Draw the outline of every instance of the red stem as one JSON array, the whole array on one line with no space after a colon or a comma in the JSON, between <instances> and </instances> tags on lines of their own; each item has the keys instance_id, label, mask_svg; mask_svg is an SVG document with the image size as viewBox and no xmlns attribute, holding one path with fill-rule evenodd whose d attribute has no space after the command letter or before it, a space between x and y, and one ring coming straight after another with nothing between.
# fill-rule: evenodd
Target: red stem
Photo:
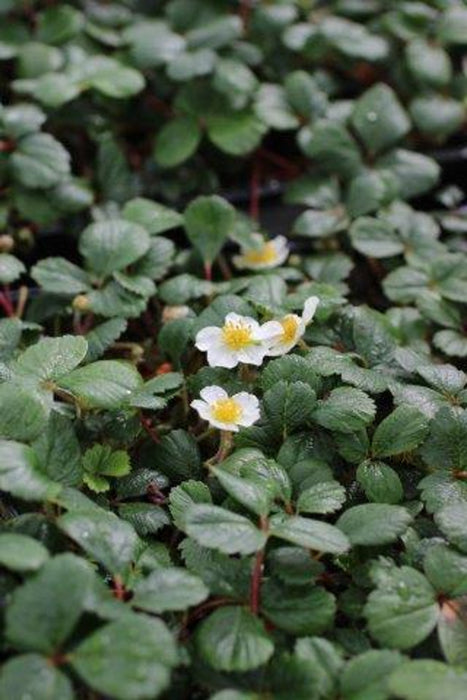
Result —
<instances>
[{"instance_id":1,"label":"red stem","mask_svg":"<svg viewBox=\"0 0 467 700\"><path fill-rule=\"evenodd\" d=\"M117 574L113 579L113 594L116 599L121 601L125 601L125 593L126 593L121 577Z\"/></svg>"},{"instance_id":2,"label":"red stem","mask_svg":"<svg viewBox=\"0 0 467 700\"><path fill-rule=\"evenodd\" d=\"M252 7L252 0L240 0L240 4L239 15L242 21L244 32L245 34L248 30L251 13Z\"/></svg>"},{"instance_id":3,"label":"red stem","mask_svg":"<svg viewBox=\"0 0 467 700\"><path fill-rule=\"evenodd\" d=\"M264 548L257 552L251 578L250 591L250 610L254 615L258 615L260 606L261 586L265 551ZM268 521L266 517L262 516L260 518L260 527L263 532L267 532L268 528Z\"/></svg>"},{"instance_id":4,"label":"red stem","mask_svg":"<svg viewBox=\"0 0 467 700\"><path fill-rule=\"evenodd\" d=\"M250 607L251 611L254 615L258 615L260 603L260 594L264 556L264 549L262 549L256 553L254 568L252 574L250 592Z\"/></svg>"},{"instance_id":5,"label":"red stem","mask_svg":"<svg viewBox=\"0 0 467 700\"><path fill-rule=\"evenodd\" d=\"M271 151L263 147L261 147L258 152L260 156L267 160L273 163L285 171L289 176L295 176L301 171L298 165L282 156Z\"/></svg>"},{"instance_id":6,"label":"red stem","mask_svg":"<svg viewBox=\"0 0 467 700\"><path fill-rule=\"evenodd\" d=\"M155 443L160 443L160 438L155 428L153 427L149 418L147 418L141 414L140 417L140 421L141 425L145 431Z\"/></svg>"},{"instance_id":7,"label":"red stem","mask_svg":"<svg viewBox=\"0 0 467 700\"><path fill-rule=\"evenodd\" d=\"M15 314L14 308L11 302L11 301L7 295L6 292L0 292L0 305L3 309L8 317L13 317Z\"/></svg>"},{"instance_id":8,"label":"red stem","mask_svg":"<svg viewBox=\"0 0 467 700\"><path fill-rule=\"evenodd\" d=\"M205 279L208 281L212 281L212 267L211 263L205 261L204 265L204 269Z\"/></svg>"},{"instance_id":9,"label":"red stem","mask_svg":"<svg viewBox=\"0 0 467 700\"><path fill-rule=\"evenodd\" d=\"M256 220L260 219L259 218L259 197L260 175L260 165L258 160L253 161L250 183L250 217Z\"/></svg>"}]
</instances>

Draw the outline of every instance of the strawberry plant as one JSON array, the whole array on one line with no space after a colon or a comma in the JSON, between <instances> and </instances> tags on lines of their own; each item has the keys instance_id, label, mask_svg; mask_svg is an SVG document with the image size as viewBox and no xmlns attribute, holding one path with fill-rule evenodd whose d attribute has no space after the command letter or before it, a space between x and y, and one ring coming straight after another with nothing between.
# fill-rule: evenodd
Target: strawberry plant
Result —
<instances>
[{"instance_id":1,"label":"strawberry plant","mask_svg":"<svg viewBox=\"0 0 467 700\"><path fill-rule=\"evenodd\" d=\"M465 131L467 7L463 0L420 2L277 0L124 0L110 3L0 0L0 89L0 588L0 698L7 700L204 700L435 700L465 700L467 683L467 267L465 197L462 179L435 150L446 146L456 164Z\"/></svg>"}]
</instances>

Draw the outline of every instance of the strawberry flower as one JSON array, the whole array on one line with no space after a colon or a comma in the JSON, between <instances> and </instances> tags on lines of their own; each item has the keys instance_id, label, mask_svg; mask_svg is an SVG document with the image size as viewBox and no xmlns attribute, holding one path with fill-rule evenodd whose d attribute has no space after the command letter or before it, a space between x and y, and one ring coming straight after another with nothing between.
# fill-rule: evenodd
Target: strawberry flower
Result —
<instances>
[{"instance_id":1,"label":"strawberry flower","mask_svg":"<svg viewBox=\"0 0 467 700\"><path fill-rule=\"evenodd\" d=\"M211 326L202 329L196 334L195 345L199 350L207 352L208 365L216 367L235 368L239 362L258 366L262 364L264 357L268 355L275 338L283 331L280 323L276 321L271 321L261 325L253 318L231 312L226 316L223 327Z\"/></svg>"},{"instance_id":2,"label":"strawberry flower","mask_svg":"<svg viewBox=\"0 0 467 700\"><path fill-rule=\"evenodd\" d=\"M242 427L249 427L260 418L259 402L257 396L245 392L241 392L229 397L226 391L219 386L212 385L204 388L200 393L201 399L193 400L190 405L196 410L201 418L208 421L210 425L223 431L236 432Z\"/></svg>"},{"instance_id":3,"label":"strawberry flower","mask_svg":"<svg viewBox=\"0 0 467 700\"><path fill-rule=\"evenodd\" d=\"M295 314L289 314L278 320L281 328L272 345L268 353L269 356L280 356L289 352L299 341L303 336L306 330L306 326L310 323L313 318L319 303L319 298L315 296L311 296L305 301L302 316Z\"/></svg>"},{"instance_id":4,"label":"strawberry flower","mask_svg":"<svg viewBox=\"0 0 467 700\"><path fill-rule=\"evenodd\" d=\"M283 236L278 236L269 241L265 240L261 234L258 233L251 236L258 245L251 248L242 247L241 254L233 257L233 262L238 269L242 269L261 270L274 268L283 264L286 260L289 254L287 239Z\"/></svg>"}]
</instances>

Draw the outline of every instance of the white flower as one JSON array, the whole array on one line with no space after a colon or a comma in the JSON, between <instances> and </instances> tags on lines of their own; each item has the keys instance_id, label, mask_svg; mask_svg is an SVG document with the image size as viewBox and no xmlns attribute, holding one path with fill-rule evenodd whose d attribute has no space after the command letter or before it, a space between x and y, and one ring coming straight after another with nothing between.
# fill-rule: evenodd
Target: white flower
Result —
<instances>
[{"instance_id":1,"label":"white flower","mask_svg":"<svg viewBox=\"0 0 467 700\"><path fill-rule=\"evenodd\" d=\"M264 358L268 353L275 338L281 333L282 327L278 321L271 321L261 325L253 318L239 315L235 313L229 313L225 319L223 327L209 326L199 331L196 337L195 344L198 349L207 352L207 361L210 366L233 368L240 362L258 366L262 364Z\"/></svg>"},{"instance_id":2,"label":"white flower","mask_svg":"<svg viewBox=\"0 0 467 700\"><path fill-rule=\"evenodd\" d=\"M286 354L295 346L305 333L306 327L311 321L314 315L319 302L319 297L313 296L308 298L305 302L302 316L295 314L288 314L278 321L281 326L281 330L268 353L269 356L277 356Z\"/></svg>"},{"instance_id":3,"label":"white flower","mask_svg":"<svg viewBox=\"0 0 467 700\"><path fill-rule=\"evenodd\" d=\"M261 234L255 233L252 237L257 244L255 247L249 248L242 247L241 254L233 257L233 261L236 267L240 269L247 269L258 270L269 269L280 266L287 258L289 254L287 239L283 236L278 236L271 240L266 241Z\"/></svg>"},{"instance_id":4,"label":"white flower","mask_svg":"<svg viewBox=\"0 0 467 700\"><path fill-rule=\"evenodd\" d=\"M225 431L233 432L237 432L240 427L246 427L250 426L260 418L259 400L255 395L245 392L241 392L229 397L226 391L222 388L218 386L208 386L200 392L201 399L193 400L190 405L197 411L201 418L208 421L212 426Z\"/></svg>"}]
</instances>

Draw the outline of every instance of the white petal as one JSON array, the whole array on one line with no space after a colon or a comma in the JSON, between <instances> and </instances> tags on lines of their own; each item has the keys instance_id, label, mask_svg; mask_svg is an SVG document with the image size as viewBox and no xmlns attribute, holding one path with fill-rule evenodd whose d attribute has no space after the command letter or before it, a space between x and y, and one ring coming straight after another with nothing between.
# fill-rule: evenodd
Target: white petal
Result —
<instances>
[{"instance_id":1,"label":"white petal","mask_svg":"<svg viewBox=\"0 0 467 700\"><path fill-rule=\"evenodd\" d=\"M208 386L201 390L200 395L203 400L209 404L211 404L219 400L229 398L227 393L221 386L211 385L213 386Z\"/></svg>"},{"instance_id":2,"label":"white petal","mask_svg":"<svg viewBox=\"0 0 467 700\"><path fill-rule=\"evenodd\" d=\"M246 392L240 392L232 396L232 398L236 403L240 405L243 410L255 409L259 408L259 401L257 397L253 394Z\"/></svg>"},{"instance_id":3,"label":"white petal","mask_svg":"<svg viewBox=\"0 0 467 700\"><path fill-rule=\"evenodd\" d=\"M269 350L267 354L271 357L276 357L284 355L290 351L296 344L298 338L293 340L286 343L279 341L272 346Z\"/></svg>"},{"instance_id":4,"label":"white petal","mask_svg":"<svg viewBox=\"0 0 467 700\"><path fill-rule=\"evenodd\" d=\"M261 325L261 327L256 331L255 335L255 339L265 341L267 341L282 335L283 331L282 325L277 321L270 321Z\"/></svg>"},{"instance_id":5,"label":"white petal","mask_svg":"<svg viewBox=\"0 0 467 700\"><path fill-rule=\"evenodd\" d=\"M245 262L243 255L234 255L232 258L233 263L237 269L247 269L248 265Z\"/></svg>"},{"instance_id":6,"label":"white petal","mask_svg":"<svg viewBox=\"0 0 467 700\"><path fill-rule=\"evenodd\" d=\"M302 317L306 325L311 321L315 313L320 300L317 296L312 296L307 299L304 304L304 308Z\"/></svg>"},{"instance_id":7,"label":"white petal","mask_svg":"<svg viewBox=\"0 0 467 700\"><path fill-rule=\"evenodd\" d=\"M207 360L209 365L213 367L221 367L231 369L237 366L239 361L237 353L228 349L225 345L222 346L218 345L207 350Z\"/></svg>"},{"instance_id":8,"label":"white petal","mask_svg":"<svg viewBox=\"0 0 467 700\"><path fill-rule=\"evenodd\" d=\"M272 240L275 248L277 257L274 265L276 266L280 265L285 262L289 254L289 249L287 239L283 236L278 236Z\"/></svg>"},{"instance_id":9,"label":"white petal","mask_svg":"<svg viewBox=\"0 0 467 700\"><path fill-rule=\"evenodd\" d=\"M234 312L230 312L225 318L225 323L233 323L238 324L242 326L250 326L251 329L254 330L259 326L258 322L252 317L244 316L238 314Z\"/></svg>"},{"instance_id":10,"label":"white petal","mask_svg":"<svg viewBox=\"0 0 467 700\"><path fill-rule=\"evenodd\" d=\"M208 350L213 344L218 343L222 336L222 332L221 328L213 326L202 328L196 335L195 344L198 349L204 351Z\"/></svg>"},{"instance_id":11,"label":"white petal","mask_svg":"<svg viewBox=\"0 0 467 700\"><path fill-rule=\"evenodd\" d=\"M238 361L247 364L251 364L257 366L261 365L268 350L268 346L262 344L254 345L244 348L238 352Z\"/></svg>"},{"instance_id":12,"label":"white petal","mask_svg":"<svg viewBox=\"0 0 467 700\"><path fill-rule=\"evenodd\" d=\"M197 411L199 415L202 419L210 421L211 419L211 409L209 405L204 401L196 399L191 402L190 406Z\"/></svg>"},{"instance_id":13,"label":"white petal","mask_svg":"<svg viewBox=\"0 0 467 700\"><path fill-rule=\"evenodd\" d=\"M239 429L237 424L233 423L226 423L219 421L212 417L208 420L212 426L217 428L221 430L232 432L238 432Z\"/></svg>"}]
</instances>

